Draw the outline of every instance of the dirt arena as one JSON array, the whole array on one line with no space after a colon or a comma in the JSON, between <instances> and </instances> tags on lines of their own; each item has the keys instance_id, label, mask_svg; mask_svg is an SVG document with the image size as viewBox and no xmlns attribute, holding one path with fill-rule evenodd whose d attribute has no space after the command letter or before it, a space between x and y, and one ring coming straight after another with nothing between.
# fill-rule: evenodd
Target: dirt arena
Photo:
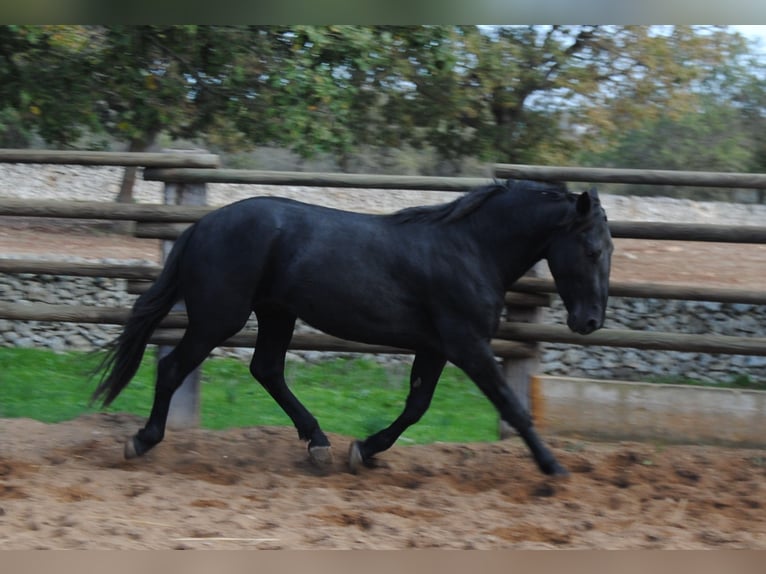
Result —
<instances>
[{"instance_id":1,"label":"dirt arena","mask_svg":"<svg viewBox=\"0 0 766 574\"><path fill-rule=\"evenodd\" d=\"M331 435L335 450L334 469L321 476L308 462L303 444L292 429L258 427L215 432L200 430L170 433L164 442L144 458L128 462L122 459L122 444L144 421L129 415L95 414L52 426L26 419L0 420L0 549L245 549L373 549L452 548L459 549L558 548L620 549L766 548L766 450L730 450L707 446L672 446L632 443L606 444L559 438L548 440L572 474L568 479L550 479L540 474L519 439L483 444L444 444L394 447L381 456L381 467L353 475L345 471L345 452L350 438Z\"/></svg>"}]
</instances>

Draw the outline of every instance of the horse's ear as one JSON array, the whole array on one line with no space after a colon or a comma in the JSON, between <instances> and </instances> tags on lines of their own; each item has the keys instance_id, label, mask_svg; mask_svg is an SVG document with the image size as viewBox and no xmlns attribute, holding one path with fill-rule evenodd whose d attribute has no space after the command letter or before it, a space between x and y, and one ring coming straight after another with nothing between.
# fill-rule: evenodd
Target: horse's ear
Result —
<instances>
[{"instance_id":1,"label":"horse's ear","mask_svg":"<svg viewBox=\"0 0 766 574\"><path fill-rule=\"evenodd\" d=\"M588 191L584 191L578 196L576 204L577 213L584 216L590 214L592 207L592 197Z\"/></svg>"}]
</instances>

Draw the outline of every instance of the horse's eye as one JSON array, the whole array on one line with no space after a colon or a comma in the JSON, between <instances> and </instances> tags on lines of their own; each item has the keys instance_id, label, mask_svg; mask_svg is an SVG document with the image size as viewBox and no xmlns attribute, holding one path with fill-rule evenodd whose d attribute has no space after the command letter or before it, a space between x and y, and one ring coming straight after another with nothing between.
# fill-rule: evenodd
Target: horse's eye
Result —
<instances>
[{"instance_id":1,"label":"horse's eye","mask_svg":"<svg viewBox=\"0 0 766 574\"><path fill-rule=\"evenodd\" d=\"M588 249L586 252L586 256L590 259L594 261L596 261L601 257L602 251L601 249Z\"/></svg>"}]
</instances>

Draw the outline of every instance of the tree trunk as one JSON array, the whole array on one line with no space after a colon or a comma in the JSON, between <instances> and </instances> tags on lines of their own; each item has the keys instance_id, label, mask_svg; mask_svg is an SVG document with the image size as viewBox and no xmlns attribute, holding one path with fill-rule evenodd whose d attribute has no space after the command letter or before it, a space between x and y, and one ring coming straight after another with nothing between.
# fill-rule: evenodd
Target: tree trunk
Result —
<instances>
[{"instance_id":1,"label":"tree trunk","mask_svg":"<svg viewBox=\"0 0 766 574\"><path fill-rule=\"evenodd\" d=\"M125 168L119 191L114 201L121 203L134 203L134 199L133 192L138 168L130 166ZM135 222L127 221L121 222L112 222L112 231L119 234L128 235L133 235L135 228ZM147 150L153 141L155 136L153 135L145 140L130 140L128 148L128 152L143 152Z\"/></svg>"},{"instance_id":2,"label":"tree trunk","mask_svg":"<svg viewBox=\"0 0 766 574\"><path fill-rule=\"evenodd\" d=\"M121 203L134 203L133 193L137 171L137 167L126 167L124 173L118 194L116 198L116 202ZM156 137L152 134L145 139L140 140L136 139L129 141L128 152L144 152L150 147Z\"/></svg>"},{"instance_id":3,"label":"tree trunk","mask_svg":"<svg viewBox=\"0 0 766 574\"><path fill-rule=\"evenodd\" d=\"M116 202L121 203L133 203L133 192L136 176L137 168L130 166L125 168L123 177L118 194L116 198ZM130 151L136 151L135 149Z\"/></svg>"}]
</instances>

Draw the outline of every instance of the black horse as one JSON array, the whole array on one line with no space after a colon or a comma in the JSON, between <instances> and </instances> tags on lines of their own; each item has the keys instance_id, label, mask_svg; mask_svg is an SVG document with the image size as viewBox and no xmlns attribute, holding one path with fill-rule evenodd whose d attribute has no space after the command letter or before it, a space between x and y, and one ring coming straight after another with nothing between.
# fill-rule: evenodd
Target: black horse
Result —
<instances>
[{"instance_id":1,"label":"black horse","mask_svg":"<svg viewBox=\"0 0 766 574\"><path fill-rule=\"evenodd\" d=\"M153 406L147 423L125 446L125 457L141 456L163 439L171 396L186 377L217 346L240 330L254 310L258 321L258 338L249 370L291 418L313 461L322 466L330 462L330 444L315 418L290 391L284 379L285 357L297 317L328 334L355 341L399 347L415 351L405 409L390 426L350 446L349 462L353 470L372 465L374 455L391 447L397 438L426 412L446 360L464 370L526 443L543 473L567 474L536 433L530 417L507 384L489 345L503 311L505 291L539 260L546 258L568 313L568 327L583 335L602 327L607 302L612 243L605 215L595 190L572 194L563 185L526 181L513 181L480 187L447 204L409 208L385 216L353 213L277 198L250 198L212 211L186 230L178 239L157 281L136 301L123 332L111 343L93 399L109 405L134 376L152 332L177 301L184 299L189 325L178 346L159 362Z\"/></svg>"}]
</instances>

